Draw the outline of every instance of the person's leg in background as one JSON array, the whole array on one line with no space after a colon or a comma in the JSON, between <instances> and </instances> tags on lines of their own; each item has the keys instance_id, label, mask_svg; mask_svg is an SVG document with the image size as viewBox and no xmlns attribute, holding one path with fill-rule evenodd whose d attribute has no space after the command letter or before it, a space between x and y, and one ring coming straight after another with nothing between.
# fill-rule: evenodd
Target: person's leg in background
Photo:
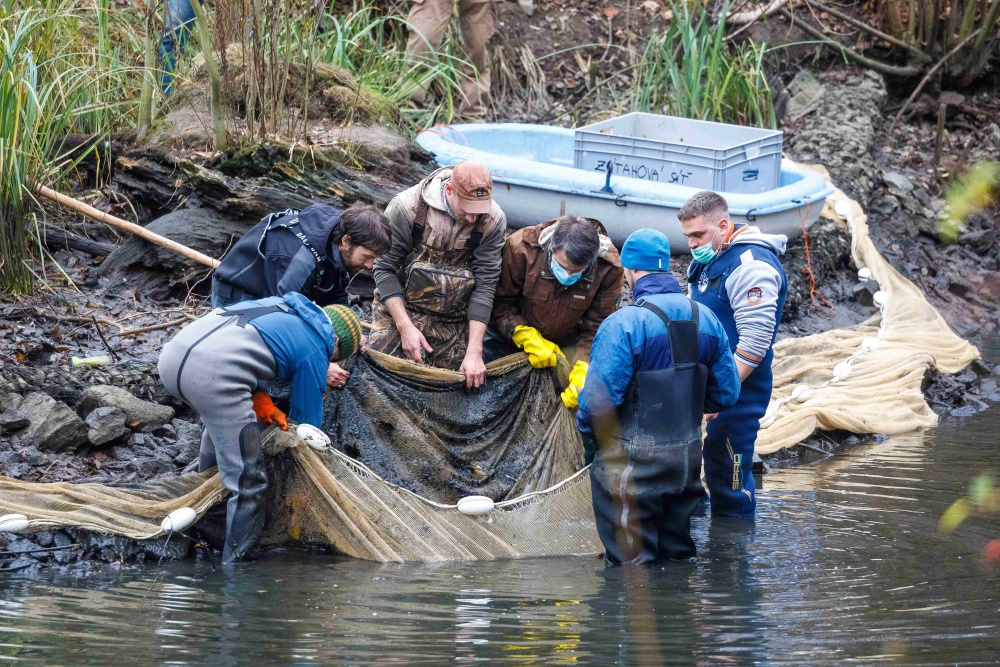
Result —
<instances>
[{"instance_id":1,"label":"person's leg in background","mask_svg":"<svg viewBox=\"0 0 1000 667\"><path fill-rule=\"evenodd\" d=\"M488 45L495 31L496 23L492 0L459 0L459 13L462 38L467 59L474 69L464 66L462 85L462 97L459 112L468 118L485 117L490 98L491 81L490 60Z\"/></svg>"},{"instance_id":2,"label":"person's leg in background","mask_svg":"<svg viewBox=\"0 0 1000 667\"><path fill-rule=\"evenodd\" d=\"M409 33L407 44L407 54L412 61L428 65L433 63L433 57L428 55L440 49L453 12L453 0L411 0L411 9L408 17ZM426 99L427 91L419 88L412 97L415 104L422 105Z\"/></svg>"},{"instance_id":3,"label":"person's leg in background","mask_svg":"<svg viewBox=\"0 0 1000 667\"><path fill-rule=\"evenodd\" d=\"M166 7L163 30L161 36L161 48L160 52L163 70L162 90L168 96L172 93L173 75L175 69L178 52L182 50L189 33L194 27L196 16L190 0L166 0Z\"/></svg>"}]
</instances>

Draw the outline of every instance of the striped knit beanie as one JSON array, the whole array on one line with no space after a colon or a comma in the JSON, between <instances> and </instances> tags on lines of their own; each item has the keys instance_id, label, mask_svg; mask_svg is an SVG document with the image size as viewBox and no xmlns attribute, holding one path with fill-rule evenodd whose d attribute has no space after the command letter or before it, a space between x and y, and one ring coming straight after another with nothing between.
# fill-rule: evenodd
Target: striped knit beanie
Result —
<instances>
[{"instance_id":1,"label":"striped knit beanie","mask_svg":"<svg viewBox=\"0 0 1000 667\"><path fill-rule=\"evenodd\" d=\"M337 338L338 352L338 361L345 360L358 350L361 344L362 334L362 329L360 321L351 308L341 305L330 305L322 309L329 319Z\"/></svg>"}]
</instances>

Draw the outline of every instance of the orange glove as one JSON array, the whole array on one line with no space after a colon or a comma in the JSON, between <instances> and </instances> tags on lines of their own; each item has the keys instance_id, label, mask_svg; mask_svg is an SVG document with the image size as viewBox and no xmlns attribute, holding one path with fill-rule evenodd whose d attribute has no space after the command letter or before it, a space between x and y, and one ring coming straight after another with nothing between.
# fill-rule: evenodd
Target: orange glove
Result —
<instances>
[{"instance_id":1,"label":"orange glove","mask_svg":"<svg viewBox=\"0 0 1000 667\"><path fill-rule=\"evenodd\" d=\"M284 431L288 431L287 415L275 406L268 392L264 390L260 390L252 398L254 412L260 422L265 425L276 424Z\"/></svg>"}]
</instances>

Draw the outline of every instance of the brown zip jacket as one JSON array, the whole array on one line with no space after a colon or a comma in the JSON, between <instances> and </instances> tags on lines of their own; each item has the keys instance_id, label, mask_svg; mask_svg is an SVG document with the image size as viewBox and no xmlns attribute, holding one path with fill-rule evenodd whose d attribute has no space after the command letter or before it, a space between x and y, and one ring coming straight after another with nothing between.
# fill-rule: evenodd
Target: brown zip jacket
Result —
<instances>
[{"instance_id":1,"label":"brown zip jacket","mask_svg":"<svg viewBox=\"0 0 1000 667\"><path fill-rule=\"evenodd\" d=\"M549 221L535 226L523 228L507 238L501 256L501 272L495 298L491 322L493 329L509 339L518 325L534 327L547 339L561 346L577 343L576 360L588 361L593 339L602 321L616 310L621 296L623 272L618 251L604 233L604 229L595 221L601 235L601 251L596 261L574 285L564 286L557 281L550 270L545 229L551 227L555 221Z\"/></svg>"}]
</instances>

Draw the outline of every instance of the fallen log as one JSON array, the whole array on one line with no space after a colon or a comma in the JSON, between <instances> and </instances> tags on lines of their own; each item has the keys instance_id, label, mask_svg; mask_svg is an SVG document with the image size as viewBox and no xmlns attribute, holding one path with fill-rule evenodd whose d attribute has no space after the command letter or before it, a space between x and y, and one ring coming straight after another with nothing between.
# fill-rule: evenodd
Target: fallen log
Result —
<instances>
[{"instance_id":1,"label":"fallen log","mask_svg":"<svg viewBox=\"0 0 1000 667\"><path fill-rule=\"evenodd\" d=\"M117 247L112 244L92 240L56 226L46 224L41 227L41 242L52 251L65 248L81 251L96 257L108 256Z\"/></svg>"}]
</instances>

